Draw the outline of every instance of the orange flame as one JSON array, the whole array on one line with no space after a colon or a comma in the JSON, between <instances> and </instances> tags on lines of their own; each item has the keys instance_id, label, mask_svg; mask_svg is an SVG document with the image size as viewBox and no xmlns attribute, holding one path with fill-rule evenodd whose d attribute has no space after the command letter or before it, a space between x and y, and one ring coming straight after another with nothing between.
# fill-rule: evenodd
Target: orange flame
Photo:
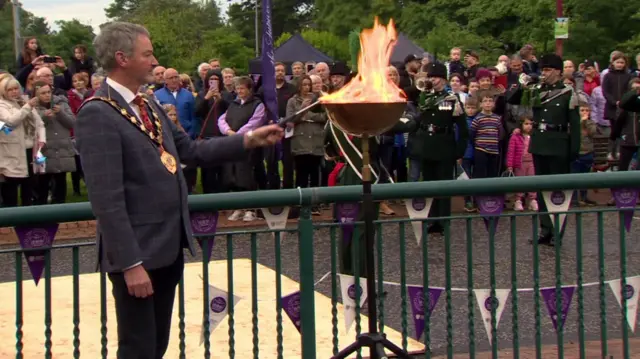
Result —
<instances>
[{"instance_id":1,"label":"orange flame","mask_svg":"<svg viewBox=\"0 0 640 359\"><path fill-rule=\"evenodd\" d=\"M325 95L320 98L321 103L383 103L406 102L406 95L387 75L390 59L397 40L397 33L392 19L387 26L381 25L377 17L375 17L373 28L363 30L360 35L360 42L361 48L358 58L358 73L356 77L335 93Z\"/></svg>"}]
</instances>

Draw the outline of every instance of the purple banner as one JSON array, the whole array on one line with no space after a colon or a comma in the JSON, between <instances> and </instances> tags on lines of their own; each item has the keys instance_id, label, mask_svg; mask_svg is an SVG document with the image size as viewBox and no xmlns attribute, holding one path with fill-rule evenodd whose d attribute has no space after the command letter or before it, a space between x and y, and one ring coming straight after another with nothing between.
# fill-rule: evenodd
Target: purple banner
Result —
<instances>
[{"instance_id":1,"label":"purple banner","mask_svg":"<svg viewBox=\"0 0 640 359\"><path fill-rule=\"evenodd\" d=\"M219 215L218 212L202 212L198 213L190 213L190 220L192 231L195 236L214 236L216 232L218 220ZM212 250L214 243L212 238L208 246L206 256L208 262L211 257ZM204 251L203 244L203 240L209 240L205 238L197 238L198 242L202 250Z\"/></svg>"},{"instance_id":2,"label":"purple banner","mask_svg":"<svg viewBox=\"0 0 640 359\"><path fill-rule=\"evenodd\" d=\"M624 223L626 231L629 233L634 211L634 209L636 206L638 195L638 189L634 188L615 188L610 190L614 198L617 208L620 209L623 214L624 218Z\"/></svg>"},{"instance_id":3,"label":"purple banner","mask_svg":"<svg viewBox=\"0 0 640 359\"><path fill-rule=\"evenodd\" d=\"M43 250L25 252L25 257L32 276L37 286L45 265L45 257L46 249L50 248L52 245L59 226L56 222L55 224L41 225L34 227L13 227L19 239L21 248L28 249L42 248Z\"/></svg>"},{"instance_id":4,"label":"purple banner","mask_svg":"<svg viewBox=\"0 0 640 359\"><path fill-rule=\"evenodd\" d=\"M301 318L300 311L300 293L301 292L297 291L281 298L281 303L282 307L287 315L291 320L296 327L300 333L300 322Z\"/></svg>"},{"instance_id":5,"label":"purple banner","mask_svg":"<svg viewBox=\"0 0 640 359\"><path fill-rule=\"evenodd\" d=\"M425 313L424 292L422 286L407 286L407 290L409 295L416 332L416 340L419 340L425 328ZM443 292L443 288L429 288L428 301L428 307L429 315L430 317L438 301L440 296Z\"/></svg>"},{"instance_id":6,"label":"purple banner","mask_svg":"<svg viewBox=\"0 0 640 359\"><path fill-rule=\"evenodd\" d=\"M261 55L262 79L263 96L266 109L267 118L269 122L277 121L278 117L278 110L275 75L275 64L273 43L271 15L271 0L262 0L262 27L263 31L262 40L262 51Z\"/></svg>"},{"instance_id":7,"label":"purple banner","mask_svg":"<svg viewBox=\"0 0 640 359\"><path fill-rule=\"evenodd\" d=\"M572 299L575 290L575 286L568 286L566 287L562 287L560 292L562 297L560 317L558 314L557 307L556 288L544 288L540 290L542 296L555 329L558 330L558 324L561 328L565 321ZM559 324L557 323L559 318Z\"/></svg>"},{"instance_id":8,"label":"purple banner","mask_svg":"<svg viewBox=\"0 0 640 359\"><path fill-rule=\"evenodd\" d=\"M489 232L496 230L499 218L504 208L504 195L495 195L493 196L477 196L476 200L479 210L479 212L483 217L484 222L486 227ZM489 225L491 217L493 217L493 228L489 229Z\"/></svg>"},{"instance_id":9,"label":"purple banner","mask_svg":"<svg viewBox=\"0 0 640 359\"><path fill-rule=\"evenodd\" d=\"M357 219L359 212L359 203L337 203L335 205L337 217L338 220L341 224L343 235L343 240L347 245L351 240L355 226L354 223Z\"/></svg>"}]
</instances>

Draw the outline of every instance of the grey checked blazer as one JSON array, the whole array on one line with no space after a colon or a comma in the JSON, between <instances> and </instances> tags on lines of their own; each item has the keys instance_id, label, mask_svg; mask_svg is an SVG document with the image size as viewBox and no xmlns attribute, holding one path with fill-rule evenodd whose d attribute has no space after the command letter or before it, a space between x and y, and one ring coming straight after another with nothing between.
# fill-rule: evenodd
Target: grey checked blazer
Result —
<instances>
[{"instance_id":1,"label":"grey checked blazer","mask_svg":"<svg viewBox=\"0 0 640 359\"><path fill-rule=\"evenodd\" d=\"M194 251L187 199L186 182L180 166L180 161L205 165L217 164L242 157L245 153L242 136L219 137L196 142L175 127L154 100L148 102L162 122L165 149L179 160L176 174L170 174L161 162L158 148L149 138L108 104L100 101L92 101L81 108L77 116L75 134L92 210L97 219L97 239L98 263L105 272L119 272L139 262L148 270L164 267L173 263L183 248L188 248L193 256ZM119 93L110 87L105 81L95 96L110 97L132 114L135 114Z\"/></svg>"}]
</instances>

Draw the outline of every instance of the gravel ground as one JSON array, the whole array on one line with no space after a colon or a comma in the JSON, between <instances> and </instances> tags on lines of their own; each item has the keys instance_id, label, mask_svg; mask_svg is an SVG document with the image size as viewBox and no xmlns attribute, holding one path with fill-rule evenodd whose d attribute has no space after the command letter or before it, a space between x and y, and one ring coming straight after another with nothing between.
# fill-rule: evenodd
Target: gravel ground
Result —
<instances>
[{"instance_id":1,"label":"gravel ground","mask_svg":"<svg viewBox=\"0 0 640 359\"><path fill-rule=\"evenodd\" d=\"M465 353L469 345L469 299L474 309L473 334L478 351L491 350L475 298L469 298L467 291L453 291L448 306L447 297L442 295L432 315L430 330L431 347L434 354L447 353L447 307L451 315L451 345L456 353ZM512 232L509 218L501 218L495 238L495 267L496 289L508 289L512 286L511 235L515 236L517 258L515 268L518 288L533 288L533 249L528 242L532 235L532 220L528 216L515 219L516 226ZM488 235L482 220L476 219L471 222L471 232L473 236L473 271L474 288L490 288L490 263ZM584 214L582 218L583 254L583 282L588 283L599 281L598 223L596 214ZM453 288L466 288L468 277L466 238L466 221L458 220L451 224L451 279ZM602 275L605 280L620 278L620 248L617 213L604 213L603 217L604 271ZM400 282L399 224L385 224L383 228L384 281ZM520 346L533 346L535 342L535 312L533 292L518 292L517 329ZM586 340L599 340L601 327L600 312L601 308L599 285L584 287L584 328ZM569 217L559 260L561 267L563 284L576 284L576 232L575 217ZM431 237L428 242L429 282L431 286L445 286L445 240L441 237ZM423 254L414 237L411 226L406 224L406 275L408 284L423 284L422 270ZM386 326L402 331L401 287L393 285L385 285L384 316ZM314 260L316 280L329 271L331 254L329 230L325 228L316 231L314 238L315 249ZM609 287L605 284L604 291L607 334L609 338L620 338L622 325L626 325L621 316L619 307ZM299 278L298 243L288 233L283 241L281 253L283 274L295 280ZM540 246L539 262L541 287L555 285L556 249ZM511 294L498 327L498 344L501 349L513 346L513 303ZM627 235L627 276L640 275L640 262L637 223ZM259 234L258 262L275 269L274 241L271 234ZM566 321L564 343L578 341L578 293L576 292ZM55 250L52 258L53 272L55 276L71 274L71 249ZM541 300L540 316L542 344L556 344L556 333ZM14 254L0 254L0 282L14 281ZM95 270L95 248L91 246L80 249L80 267L83 274ZM250 258L250 242L248 234L234 237L235 258ZM213 260L226 259L226 236L219 236L215 241ZM317 290L327 296L331 296L331 281L329 277L317 286ZM408 335L413 336L414 330L408 305ZM31 277L25 264L23 269L26 279ZM187 261L201 260L200 253Z\"/></svg>"}]
</instances>

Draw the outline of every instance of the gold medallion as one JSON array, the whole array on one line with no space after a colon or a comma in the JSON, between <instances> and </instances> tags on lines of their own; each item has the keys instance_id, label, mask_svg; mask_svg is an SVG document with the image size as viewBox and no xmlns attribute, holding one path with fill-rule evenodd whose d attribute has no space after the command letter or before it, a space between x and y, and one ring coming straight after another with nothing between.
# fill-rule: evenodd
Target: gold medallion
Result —
<instances>
[{"instance_id":1,"label":"gold medallion","mask_svg":"<svg viewBox=\"0 0 640 359\"><path fill-rule=\"evenodd\" d=\"M160 157L161 161L165 167L171 174L175 174L177 170L177 163L175 158L169 153L163 149L161 149L161 153Z\"/></svg>"}]
</instances>

